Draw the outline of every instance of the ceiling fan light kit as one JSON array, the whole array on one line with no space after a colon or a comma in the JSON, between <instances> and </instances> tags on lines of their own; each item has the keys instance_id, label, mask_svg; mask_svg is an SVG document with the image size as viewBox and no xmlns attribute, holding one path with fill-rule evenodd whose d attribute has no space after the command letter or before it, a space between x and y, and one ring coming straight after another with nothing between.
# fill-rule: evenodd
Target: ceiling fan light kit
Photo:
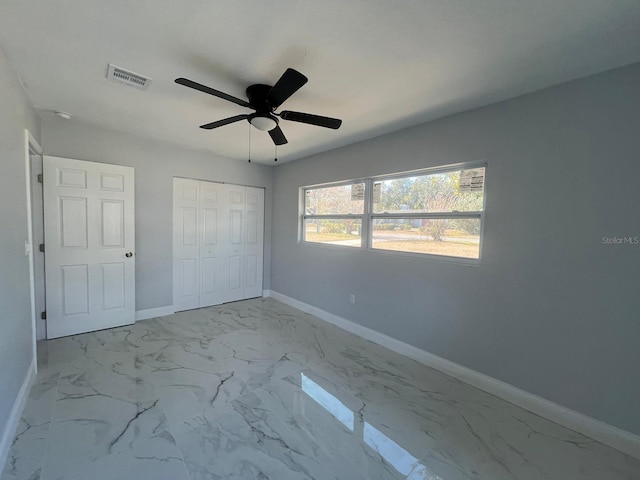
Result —
<instances>
[{"instance_id":1,"label":"ceiling fan light kit","mask_svg":"<svg viewBox=\"0 0 640 480\"><path fill-rule=\"evenodd\" d=\"M71 114L63 111L54 111L54 114L60 118L64 119L65 120L70 120L72 116Z\"/></svg>"},{"instance_id":2,"label":"ceiling fan light kit","mask_svg":"<svg viewBox=\"0 0 640 480\"><path fill-rule=\"evenodd\" d=\"M255 110L253 114L238 115L199 126L201 128L209 130L240 121L245 119L254 127L262 131L267 131L276 146L286 144L287 140L279 125L278 117L284 120L313 125L337 130L343 122L339 119L299 112L289 111L275 112L279 107L308 81L307 77L294 69L288 68L273 86L258 84L251 85L246 89L247 101L214 89L185 78L178 78L174 81L181 85L186 86L231 102L241 106Z\"/></svg>"},{"instance_id":3,"label":"ceiling fan light kit","mask_svg":"<svg viewBox=\"0 0 640 480\"><path fill-rule=\"evenodd\" d=\"M248 120L251 125L259 130L264 131L270 131L278 126L278 121L273 115L257 113L249 116Z\"/></svg>"}]
</instances>

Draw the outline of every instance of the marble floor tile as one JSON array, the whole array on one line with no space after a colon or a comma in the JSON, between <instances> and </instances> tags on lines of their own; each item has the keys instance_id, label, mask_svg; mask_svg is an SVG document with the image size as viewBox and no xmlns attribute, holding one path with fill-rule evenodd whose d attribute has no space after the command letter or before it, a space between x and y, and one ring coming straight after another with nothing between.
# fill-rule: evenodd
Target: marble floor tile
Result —
<instances>
[{"instance_id":1,"label":"marble floor tile","mask_svg":"<svg viewBox=\"0 0 640 480\"><path fill-rule=\"evenodd\" d=\"M149 377L156 377L159 373L174 370L179 368L208 373L218 373L233 372L235 377L243 380L249 385L260 385L268 381L271 377L280 378L298 370L305 364L304 359L298 356L280 352L276 354L254 356L242 351L246 346L242 337L236 337L238 348L230 348L220 343L215 343L189 342L177 347L165 349L157 355L149 356L144 361Z\"/></svg>"},{"instance_id":2,"label":"marble floor tile","mask_svg":"<svg viewBox=\"0 0 640 480\"><path fill-rule=\"evenodd\" d=\"M579 479L592 480L610 478L630 480L640 478L639 461L587 437L510 404L497 400L492 403L485 403L482 409L476 404L473 409L462 407L458 412L457 418L449 425L423 460L425 464L440 465L446 470L453 468L463 472L473 479L496 478L510 478L526 480L569 479Z\"/></svg>"},{"instance_id":3,"label":"marble floor tile","mask_svg":"<svg viewBox=\"0 0 640 480\"><path fill-rule=\"evenodd\" d=\"M4 473L3 480L32 479L37 480L40 476L44 455L48 440L53 406L56 398L59 378L59 373L47 375L40 373L37 378L30 392L29 398L19 423L16 434L9 453Z\"/></svg>"},{"instance_id":4,"label":"marble floor tile","mask_svg":"<svg viewBox=\"0 0 640 480\"><path fill-rule=\"evenodd\" d=\"M357 480L363 479L346 458L329 458L315 441L296 428L292 428L272 413L254 393L249 393L233 401L215 416L197 417L175 429L177 441L192 479L240 479L244 480L263 479L334 479L347 478Z\"/></svg>"},{"instance_id":5,"label":"marble floor tile","mask_svg":"<svg viewBox=\"0 0 640 480\"><path fill-rule=\"evenodd\" d=\"M366 404L350 394L348 390L308 370L304 370L290 376L272 382L254 390L261 401L263 408L275 414L284 424L292 426L301 433L306 442L311 442L324 451L326 456L334 463L338 458L344 463L349 463L354 470L368 479L406 478L419 463L419 459L427 452L427 446L435 444L435 432L442 432L444 426L424 421L422 427L410 421L401 426L396 418L382 419L378 416L366 413Z\"/></svg>"},{"instance_id":6,"label":"marble floor tile","mask_svg":"<svg viewBox=\"0 0 640 480\"><path fill-rule=\"evenodd\" d=\"M43 342L38 345L38 374L21 419L1 480L206 479L501 480L592 479L621 480L640 479L640 461L416 362L271 299L254 299L142 321L133 325Z\"/></svg>"},{"instance_id":7,"label":"marble floor tile","mask_svg":"<svg viewBox=\"0 0 640 480\"><path fill-rule=\"evenodd\" d=\"M248 386L239 378L235 377L234 371L210 373L178 367L167 371L154 372L151 377L151 381L155 386L160 399L160 407L166 412L170 425L175 425L200 415L213 414L223 405L249 391Z\"/></svg>"},{"instance_id":8,"label":"marble floor tile","mask_svg":"<svg viewBox=\"0 0 640 480\"><path fill-rule=\"evenodd\" d=\"M52 429L49 448L44 463L41 480L114 480L131 479L188 480L188 474L173 437L167 430L147 439L137 439L129 438L123 439L120 446L111 448L99 441L106 432L99 427L86 425L76 422L69 427L59 424ZM104 429L108 430L109 426L103 425Z\"/></svg>"}]
</instances>

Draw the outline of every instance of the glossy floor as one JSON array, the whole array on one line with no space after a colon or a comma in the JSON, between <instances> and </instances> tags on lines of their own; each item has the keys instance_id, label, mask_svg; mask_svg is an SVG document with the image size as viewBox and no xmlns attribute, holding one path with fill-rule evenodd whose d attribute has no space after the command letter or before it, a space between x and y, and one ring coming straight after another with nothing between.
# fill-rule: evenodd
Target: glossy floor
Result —
<instances>
[{"instance_id":1,"label":"glossy floor","mask_svg":"<svg viewBox=\"0 0 640 480\"><path fill-rule=\"evenodd\" d=\"M19 427L2 480L205 479L409 479L413 480L498 479L640 479L640 461L287 306L271 299L256 299L144 321L131 326L50 341L40 345L40 370Z\"/></svg>"}]
</instances>

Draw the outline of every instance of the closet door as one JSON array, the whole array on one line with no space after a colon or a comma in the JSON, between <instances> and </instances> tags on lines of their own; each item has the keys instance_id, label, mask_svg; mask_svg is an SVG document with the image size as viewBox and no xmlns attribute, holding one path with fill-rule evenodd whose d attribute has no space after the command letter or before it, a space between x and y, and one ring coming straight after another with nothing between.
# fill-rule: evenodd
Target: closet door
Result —
<instances>
[{"instance_id":1,"label":"closet door","mask_svg":"<svg viewBox=\"0 0 640 480\"><path fill-rule=\"evenodd\" d=\"M226 256L224 263L223 276L223 294L224 302L230 302L244 299L244 287L245 277L244 273L245 237L245 187L233 185L225 184L226 192L225 198L226 198L228 217L226 224L225 246Z\"/></svg>"},{"instance_id":2,"label":"closet door","mask_svg":"<svg viewBox=\"0 0 640 480\"><path fill-rule=\"evenodd\" d=\"M264 190L259 188L246 187L245 200L246 198L245 215L245 243L244 294L244 298L262 297L263 261L264 212Z\"/></svg>"},{"instance_id":3,"label":"closet door","mask_svg":"<svg viewBox=\"0 0 640 480\"><path fill-rule=\"evenodd\" d=\"M199 306L204 307L224 303L223 290L224 285L221 272L226 254L225 247L221 241L226 235L226 227L228 220L228 212L225 203L225 196L226 186L218 183L200 181L200 207L199 211L200 241L200 297Z\"/></svg>"},{"instance_id":4,"label":"closet door","mask_svg":"<svg viewBox=\"0 0 640 480\"><path fill-rule=\"evenodd\" d=\"M179 178L174 178L173 242L174 288L174 310L182 311L255 297L262 296L264 216L264 189Z\"/></svg>"},{"instance_id":5,"label":"closet door","mask_svg":"<svg viewBox=\"0 0 640 480\"><path fill-rule=\"evenodd\" d=\"M173 238L173 272L174 279L173 294L174 310L179 311L192 309L200 307L200 237L199 232L200 188L200 182L196 180L174 178Z\"/></svg>"}]
</instances>

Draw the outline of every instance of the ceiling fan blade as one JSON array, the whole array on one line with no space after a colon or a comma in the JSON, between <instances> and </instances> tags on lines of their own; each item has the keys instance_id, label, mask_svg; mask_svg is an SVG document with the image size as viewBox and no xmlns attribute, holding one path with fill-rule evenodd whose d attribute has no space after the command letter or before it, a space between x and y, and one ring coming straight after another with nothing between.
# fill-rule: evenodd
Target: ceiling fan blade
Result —
<instances>
[{"instance_id":1,"label":"ceiling fan blade","mask_svg":"<svg viewBox=\"0 0 640 480\"><path fill-rule=\"evenodd\" d=\"M200 126L200 128L209 130L245 119L249 118L249 115L238 115L210 123L206 124Z\"/></svg>"},{"instance_id":2,"label":"ceiling fan blade","mask_svg":"<svg viewBox=\"0 0 640 480\"><path fill-rule=\"evenodd\" d=\"M308 81L307 77L294 69L288 68L267 94L267 101L272 108L277 108Z\"/></svg>"},{"instance_id":3,"label":"ceiling fan blade","mask_svg":"<svg viewBox=\"0 0 640 480\"><path fill-rule=\"evenodd\" d=\"M250 104L246 101L206 86L185 78L178 78L174 81L181 85L189 87L214 96L218 97L245 107L252 108Z\"/></svg>"},{"instance_id":4,"label":"ceiling fan blade","mask_svg":"<svg viewBox=\"0 0 640 480\"><path fill-rule=\"evenodd\" d=\"M288 142L282 131L279 126L276 126L276 127L268 132L272 139L275 145L283 145L288 143Z\"/></svg>"},{"instance_id":5,"label":"ceiling fan blade","mask_svg":"<svg viewBox=\"0 0 640 480\"><path fill-rule=\"evenodd\" d=\"M282 119L324 127L326 128L337 129L341 126L342 120L333 118L298 112L288 111L282 111L279 115Z\"/></svg>"}]
</instances>

